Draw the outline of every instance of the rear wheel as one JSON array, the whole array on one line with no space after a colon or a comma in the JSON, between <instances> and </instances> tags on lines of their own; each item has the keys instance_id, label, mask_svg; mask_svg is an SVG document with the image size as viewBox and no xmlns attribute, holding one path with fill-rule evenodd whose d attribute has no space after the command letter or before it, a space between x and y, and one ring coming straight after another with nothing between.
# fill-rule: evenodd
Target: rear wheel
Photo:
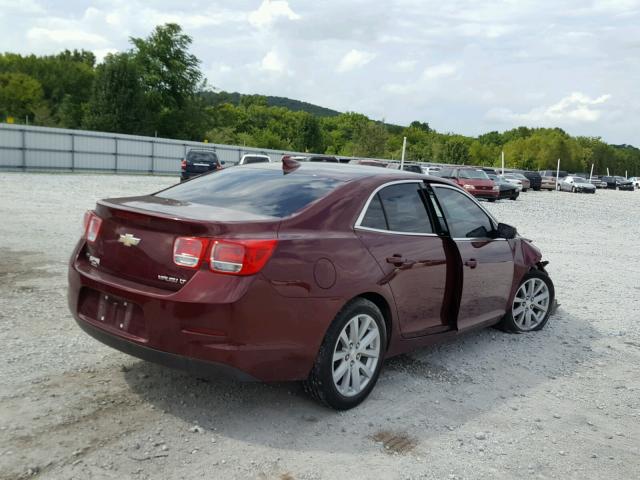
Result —
<instances>
[{"instance_id":1,"label":"rear wheel","mask_svg":"<svg viewBox=\"0 0 640 480\"><path fill-rule=\"evenodd\" d=\"M326 334L309 377L303 384L305 391L322 403L337 410L345 410L355 407L367 397L374 387L381 370L387 334L382 314L376 305L367 299L359 298L350 302L338 313Z\"/></svg>"},{"instance_id":2,"label":"rear wheel","mask_svg":"<svg viewBox=\"0 0 640 480\"><path fill-rule=\"evenodd\" d=\"M514 333L521 333L539 330L543 328L549 319L555 295L554 287L550 278L544 273L538 270L532 270L523 277L516 292L511 308L503 318L499 326L504 330Z\"/></svg>"},{"instance_id":3,"label":"rear wheel","mask_svg":"<svg viewBox=\"0 0 640 480\"><path fill-rule=\"evenodd\" d=\"M489 198L488 201L493 203L494 202L497 200L494 198Z\"/></svg>"}]
</instances>

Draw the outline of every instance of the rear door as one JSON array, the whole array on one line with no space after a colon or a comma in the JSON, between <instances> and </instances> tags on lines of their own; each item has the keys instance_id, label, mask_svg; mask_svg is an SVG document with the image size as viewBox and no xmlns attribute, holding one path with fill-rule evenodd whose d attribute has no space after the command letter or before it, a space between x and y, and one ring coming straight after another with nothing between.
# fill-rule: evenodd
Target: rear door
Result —
<instances>
[{"instance_id":1,"label":"rear door","mask_svg":"<svg viewBox=\"0 0 640 480\"><path fill-rule=\"evenodd\" d=\"M436 207L438 216L443 218L449 233L457 247L461 258L462 270L462 288L457 325L460 330L485 322L495 320L505 314L510 293L514 274L514 265L512 244L508 240L490 238L490 234L495 228L494 223L483 209L467 194L454 187L431 184L437 200Z\"/></svg>"},{"instance_id":2,"label":"rear door","mask_svg":"<svg viewBox=\"0 0 640 480\"><path fill-rule=\"evenodd\" d=\"M447 275L447 258L443 241L434 231L426 206L422 181L401 181L390 183L380 188L371 198L366 208L362 213L356 225L356 232L378 263L382 271L380 283L389 283L395 300L402 336L413 337L448 329L447 320L445 313L445 299Z\"/></svg>"}]
</instances>

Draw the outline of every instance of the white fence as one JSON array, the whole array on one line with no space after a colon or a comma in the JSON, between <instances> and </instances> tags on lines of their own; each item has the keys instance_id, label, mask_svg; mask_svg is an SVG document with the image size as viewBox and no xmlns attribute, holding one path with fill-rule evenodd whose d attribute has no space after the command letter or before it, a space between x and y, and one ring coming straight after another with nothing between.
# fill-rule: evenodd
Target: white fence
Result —
<instances>
[{"instance_id":1,"label":"white fence","mask_svg":"<svg viewBox=\"0 0 640 480\"><path fill-rule=\"evenodd\" d=\"M292 152L166 139L160 138L86 131L0 123L0 169L51 170L132 172L170 174L179 173L181 160L190 148L205 148L215 151L220 160L230 163L237 163L245 153L261 153L269 155L274 161L279 160L283 154Z\"/></svg>"}]
</instances>

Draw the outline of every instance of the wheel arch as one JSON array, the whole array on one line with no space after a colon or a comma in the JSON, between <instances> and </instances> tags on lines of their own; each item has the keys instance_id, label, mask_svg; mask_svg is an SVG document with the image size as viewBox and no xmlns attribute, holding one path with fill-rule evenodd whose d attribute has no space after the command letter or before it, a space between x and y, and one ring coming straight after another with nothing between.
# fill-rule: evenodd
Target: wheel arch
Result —
<instances>
[{"instance_id":1,"label":"wheel arch","mask_svg":"<svg viewBox=\"0 0 640 480\"><path fill-rule=\"evenodd\" d=\"M391 306L386 298L379 293L373 292L364 292L354 297L347 302L348 303L358 298L363 298L372 302L380 309L384 319L387 336L385 349L388 349L393 333L393 318Z\"/></svg>"}]
</instances>

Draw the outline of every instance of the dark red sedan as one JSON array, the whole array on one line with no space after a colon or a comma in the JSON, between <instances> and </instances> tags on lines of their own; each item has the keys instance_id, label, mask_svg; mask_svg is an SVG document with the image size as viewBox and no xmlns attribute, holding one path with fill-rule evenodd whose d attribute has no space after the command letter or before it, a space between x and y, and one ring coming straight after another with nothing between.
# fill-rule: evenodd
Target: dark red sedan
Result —
<instances>
[{"instance_id":1,"label":"dark red sedan","mask_svg":"<svg viewBox=\"0 0 640 480\"><path fill-rule=\"evenodd\" d=\"M80 327L103 343L135 356L202 375L220 371L246 379L266 381L301 380L312 395L335 409L348 409L362 402L373 389L385 358L421 347L473 328L498 324L510 332L526 332L541 329L549 318L554 300L554 287L544 268L539 249L516 234L515 228L499 223L462 189L441 178L373 167L288 161L282 164L261 164L227 169L202 176L151 195L103 200L85 218L85 233L72 254L69 271L69 306Z\"/></svg>"},{"instance_id":2,"label":"dark red sedan","mask_svg":"<svg viewBox=\"0 0 640 480\"><path fill-rule=\"evenodd\" d=\"M446 178L457 184L470 194L478 198L482 198L494 203L500 196L500 188L482 169L471 167L454 167L452 168L442 168L438 173L439 176Z\"/></svg>"}]
</instances>

